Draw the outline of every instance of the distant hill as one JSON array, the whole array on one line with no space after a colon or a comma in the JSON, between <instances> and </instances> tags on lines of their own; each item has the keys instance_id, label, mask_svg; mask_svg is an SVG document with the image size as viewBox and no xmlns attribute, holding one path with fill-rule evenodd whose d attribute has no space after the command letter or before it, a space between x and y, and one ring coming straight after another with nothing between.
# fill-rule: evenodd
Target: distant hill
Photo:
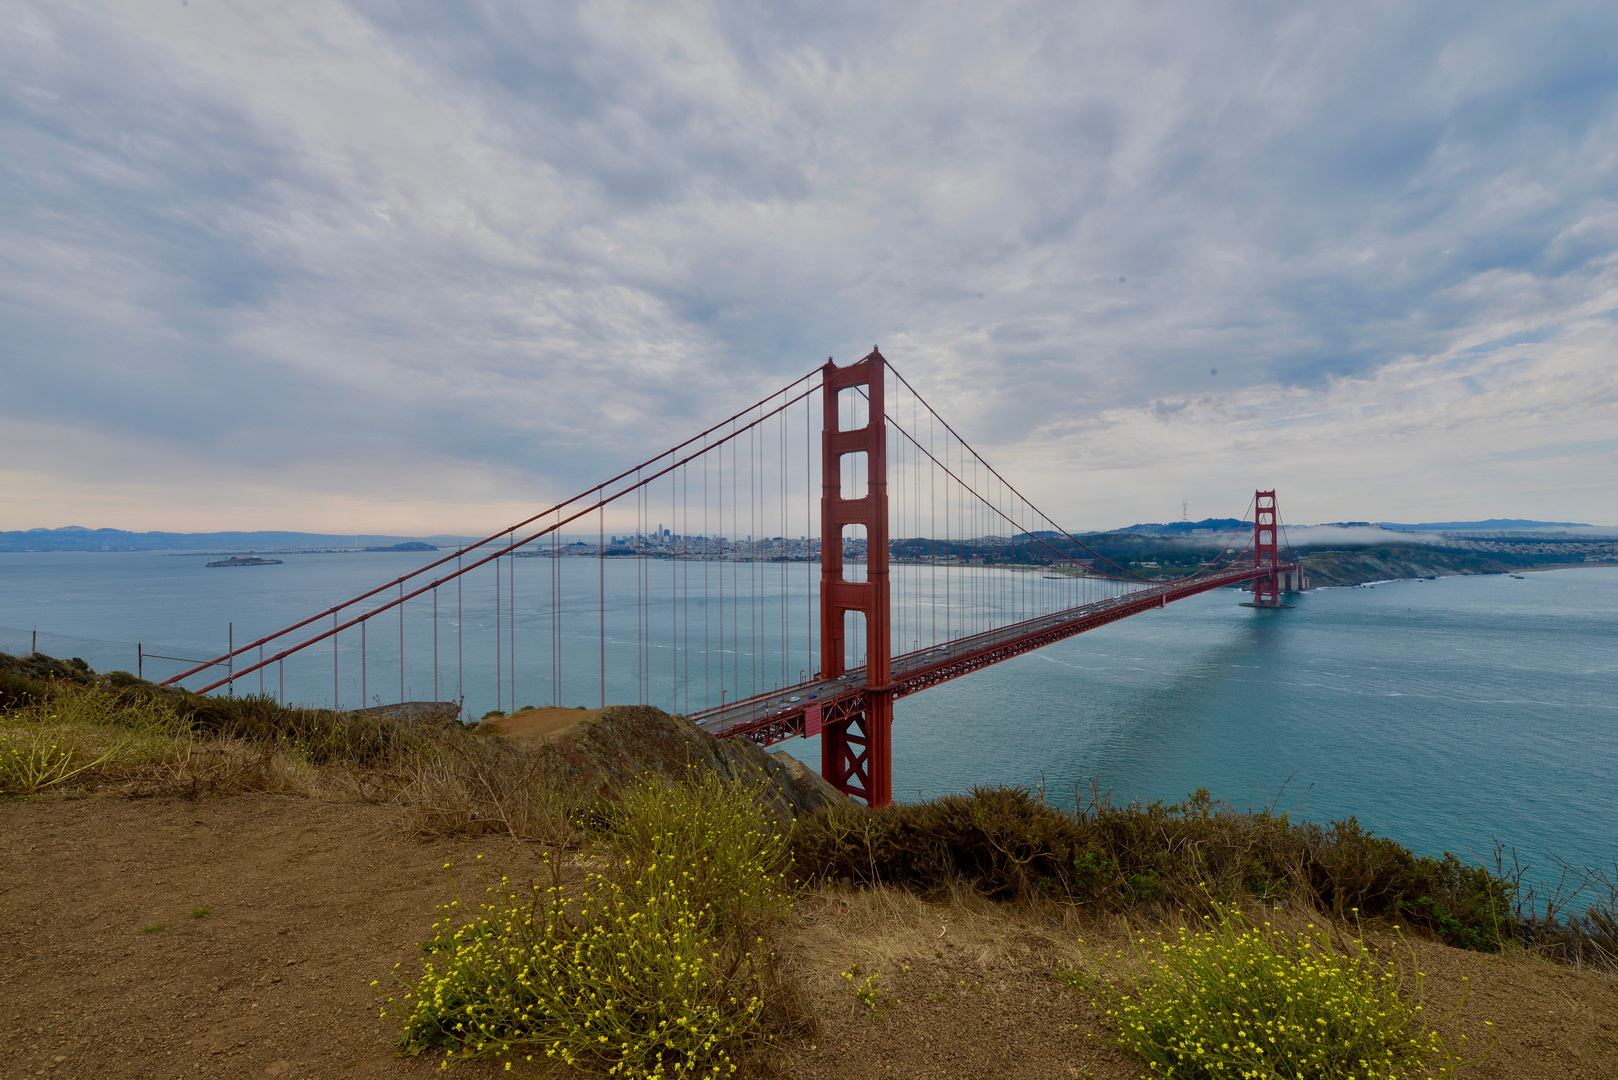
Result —
<instances>
[{"instance_id":1,"label":"distant hill","mask_svg":"<svg viewBox=\"0 0 1618 1080\"><path fill-rule=\"evenodd\" d=\"M1217 519L1210 518L1193 522L1153 523L1142 523L1111 531L1114 533L1147 536L1187 536L1201 532L1221 532L1228 533L1244 526L1251 529L1252 523L1229 518Z\"/></svg>"},{"instance_id":2,"label":"distant hill","mask_svg":"<svg viewBox=\"0 0 1618 1080\"><path fill-rule=\"evenodd\" d=\"M1487 519L1465 522L1399 523L1385 522L1377 523L1386 529L1404 531L1495 531L1511 529L1593 528L1587 523L1556 522L1521 519Z\"/></svg>"},{"instance_id":3,"label":"distant hill","mask_svg":"<svg viewBox=\"0 0 1618 1080\"><path fill-rule=\"evenodd\" d=\"M287 551L303 549L386 547L402 544L424 544L419 548L392 548L396 550L432 550L434 546L454 547L464 542L464 538L440 536L422 538L381 535L340 535L274 531L195 533L149 532L140 533L113 529L92 529L70 526L61 528L0 532L0 552L87 551Z\"/></svg>"}]
</instances>

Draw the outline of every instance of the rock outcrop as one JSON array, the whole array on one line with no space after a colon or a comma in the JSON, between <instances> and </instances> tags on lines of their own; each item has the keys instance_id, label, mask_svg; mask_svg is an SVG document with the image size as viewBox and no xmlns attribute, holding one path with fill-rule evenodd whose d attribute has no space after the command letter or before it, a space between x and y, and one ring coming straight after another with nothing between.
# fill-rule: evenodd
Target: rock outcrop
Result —
<instances>
[{"instance_id":1,"label":"rock outcrop","mask_svg":"<svg viewBox=\"0 0 1618 1080\"><path fill-rule=\"evenodd\" d=\"M620 706L597 710L535 709L484 721L479 728L525 744L549 746L573 777L587 787L620 788L649 773L678 780L694 768L709 769L730 780L760 784L765 803L785 825L797 816L849 800L812 770L787 754L767 751L747 739L720 740L682 718L648 706Z\"/></svg>"}]
</instances>

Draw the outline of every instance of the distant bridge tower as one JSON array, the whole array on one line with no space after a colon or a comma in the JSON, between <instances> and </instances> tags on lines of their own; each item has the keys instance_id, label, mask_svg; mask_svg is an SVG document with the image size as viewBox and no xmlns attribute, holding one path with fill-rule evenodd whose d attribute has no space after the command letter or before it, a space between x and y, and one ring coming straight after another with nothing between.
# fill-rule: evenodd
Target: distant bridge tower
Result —
<instances>
[{"instance_id":1,"label":"distant bridge tower","mask_svg":"<svg viewBox=\"0 0 1618 1080\"><path fill-rule=\"evenodd\" d=\"M1279 575L1273 570L1279 565L1278 552L1278 531L1276 493L1272 490L1255 492L1255 523L1254 548L1255 568L1270 567L1272 572L1254 579L1252 585L1253 607L1281 607Z\"/></svg>"},{"instance_id":2,"label":"distant bridge tower","mask_svg":"<svg viewBox=\"0 0 1618 1080\"><path fill-rule=\"evenodd\" d=\"M865 623L865 692L860 710L849 717L825 724L822 730L822 775L831 785L876 807L891 803L891 735L894 695L891 677L889 555L885 394L886 359L875 349L863 359L842 369L829 360L823 369L823 474L821 562L821 677L832 680L845 674L845 613L862 615ZM844 528L856 524L866 529L866 581L848 582L843 573ZM840 431L839 394L853 388L862 388L869 405L865 427ZM867 485L863 498L844 499L842 488L842 457L863 452L866 456Z\"/></svg>"}]
</instances>

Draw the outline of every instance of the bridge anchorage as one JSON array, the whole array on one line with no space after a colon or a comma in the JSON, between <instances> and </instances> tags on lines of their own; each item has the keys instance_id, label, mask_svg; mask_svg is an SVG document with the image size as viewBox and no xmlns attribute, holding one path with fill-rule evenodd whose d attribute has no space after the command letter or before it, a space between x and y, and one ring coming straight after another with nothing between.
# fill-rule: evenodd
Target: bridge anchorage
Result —
<instances>
[{"instance_id":1,"label":"bridge anchorage","mask_svg":"<svg viewBox=\"0 0 1618 1080\"><path fill-rule=\"evenodd\" d=\"M892 731L895 700L1064 639L1213 589L1250 584L1253 608L1284 609L1283 596L1304 586L1300 567L1289 556L1273 490L1255 493L1251 539L1239 527L1206 564L1174 580L1144 576L1097 553L1043 512L970 446L877 349L851 365L828 363L668 450L484 538L166 680L170 685L201 675L200 693L242 684L286 702L290 674L295 697L334 708L381 703L382 674L402 705L416 695L457 702L466 718L517 709L517 702L633 701L680 713L714 735L769 744L800 736L821 739L821 773L834 787L875 807L892 802Z\"/></svg>"}]
</instances>

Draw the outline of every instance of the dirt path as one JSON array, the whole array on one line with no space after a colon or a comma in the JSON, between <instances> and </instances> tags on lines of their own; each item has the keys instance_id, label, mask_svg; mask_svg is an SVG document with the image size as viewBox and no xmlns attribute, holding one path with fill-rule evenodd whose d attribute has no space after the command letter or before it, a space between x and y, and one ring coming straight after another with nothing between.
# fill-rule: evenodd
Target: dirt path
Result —
<instances>
[{"instance_id":1,"label":"dirt path","mask_svg":"<svg viewBox=\"0 0 1618 1080\"><path fill-rule=\"evenodd\" d=\"M440 1074L436 1061L395 1059L392 1024L379 1018L372 983L403 962L410 971L438 906L451 898L446 862L465 886L474 886L476 857L521 881L537 866L532 849L505 841L423 843L402 838L396 808L274 796L243 796L208 800L51 799L0 804L0 1032L0 1077L424 1077ZM1074 936L1098 930L1052 928L1003 908L963 912L906 898L836 891L811 894L794 911L782 949L818 1021L818 1034L788 1052L786 1071L795 1078L1126 1078L1140 1073L1099 1034L1081 994L1058 985L1051 973ZM1448 1009L1469 977L1474 990L1463 1015L1476 1040L1493 1020L1501 1041L1491 1059L1465 1074L1479 1080L1618 1079L1618 984L1522 957L1502 959L1422 944L1416 950L1435 1006ZM880 971L880 1015L859 1004L843 972L857 965L860 979ZM469 1080L496 1075L492 1064L454 1067Z\"/></svg>"},{"instance_id":2,"label":"dirt path","mask_svg":"<svg viewBox=\"0 0 1618 1080\"><path fill-rule=\"evenodd\" d=\"M274 1076L423 1077L437 1073L437 1062L396 1060L371 981L420 955L415 947L450 891L443 864L451 863L469 880L468 866L479 851L519 866L533 857L505 843L422 843L401 839L394 808L261 796L198 801L94 799L0 803L0 1029L21 1033L0 1043L0 1075L143 1077Z\"/></svg>"}]
</instances>

